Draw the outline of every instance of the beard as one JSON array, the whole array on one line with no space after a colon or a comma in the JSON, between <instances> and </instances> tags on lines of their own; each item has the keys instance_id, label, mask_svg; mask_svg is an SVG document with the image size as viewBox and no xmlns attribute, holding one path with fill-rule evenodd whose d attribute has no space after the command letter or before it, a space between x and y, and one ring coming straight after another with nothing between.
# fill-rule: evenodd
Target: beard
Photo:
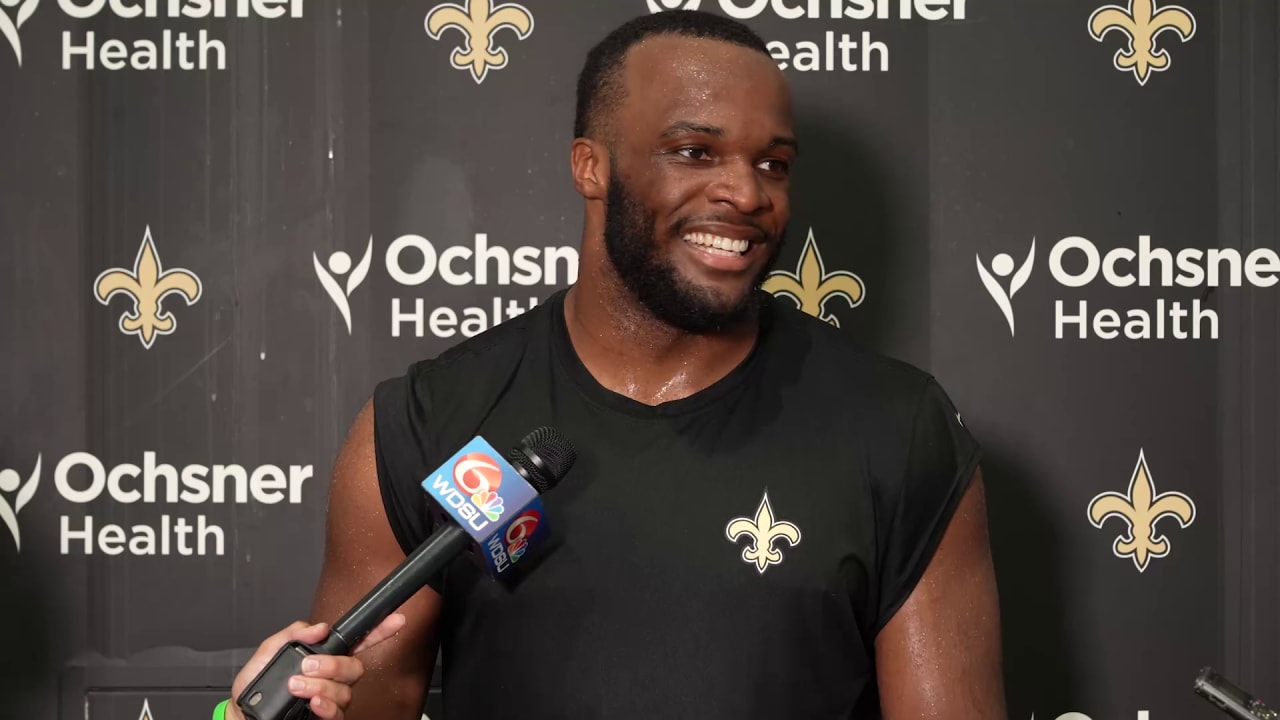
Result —
<instances>
[{"instance_id":1,"label":"beard","mask_svg":"<svg viewBox=\"0 0 1280 720\"><path fill-rule=\"evenodd\" d=\"M660 254L656 231L656 214L644 206L611 169L605 214L604 242L608 256L620 280L648 312L661 322L682 331L694 334L711 334L751 317L758 309L763 299L759 290L781 247L781 237L775 242L770 258L740 297L726 297L713 289L697 285L681 275L672 262Z\"/></svg>"}]
</instances>

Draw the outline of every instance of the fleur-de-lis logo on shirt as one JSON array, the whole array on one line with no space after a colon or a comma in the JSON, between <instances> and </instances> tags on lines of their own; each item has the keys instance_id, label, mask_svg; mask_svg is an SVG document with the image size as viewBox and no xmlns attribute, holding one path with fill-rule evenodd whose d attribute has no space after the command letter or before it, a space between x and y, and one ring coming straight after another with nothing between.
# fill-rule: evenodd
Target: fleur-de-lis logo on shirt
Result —
<instances>
[{"instance_id":1,"label":"fleur-de-lis logo on shirt","mask_svg":"<svg viewBox=\"0 0 1280 720\"><path fill-rule=\"evenodd\" d=\"M745 562L755 565L759 573L763 574L769 565L782 563L783 557L781 551L775 548L774 544L777 540L784 539L793 547L799 544L801 537L800 529L791 522L775 520L773 509L766 490L754 518L739 517L730 521L726 528L726 534L729 540L736 544L740 537L746 535L751 542L742 552L742 557Z\"/></svg>"},{"instance_id":2,"label":"fleur-de-lis logo on shirt","mask_svg":"<svg viewBox=\"0 0 1280 720\"><path fill-rule=\"evenodd\" d=\"M1145 85L1152 71L1166 71L1172 61L1166 49L1157 49L1155 45L1156 37L1167 30L1175 31L1185 43L1195 32L1195 19L1185 8L1174 5L1167 5L1157 11L1154 0L1130 0L1128 9L1114 5L1108 5L1095 10L1090 17L1088 25L1091 36L1099 42L1108 31L1118 30L1128 37L1128 48L1119 49L1114 56L1114 67L1121 71L1132 71L1135 78L1140 85Z\"/></svg>"},{"instance_id":3,"label":"fleur-de-lis logo on shirt","mask_svg":"<svg viewBox=\"0 0 1280 720\"><path fill-rule=\"evenodd\" d=\"M1088 506L1088 515L1091 523L1098 529L1108 517L1118 517L1128 524L1128 534L1117 537L1113 545L1113 553L1120 558L1131 557L1139 572L1145 571L1150 559L1164 557L1170 553L1170 544L1167 538L1156 533L1156 523L1166 517L1176 518L1183 529L1193 522L1195 515L1194 503L1186 495L1176 492L1157 493L1142 450L1126 493L1105 492L1095 496Z\"/></svg>"},{"instance_id":4,"label":"fleur-de-lis logo on shirt","mask_svg":"<svg viewBox=\"0 0 1280 720\"><path fill-rule=\"evenodd\" d=\"M496 45L495 33L502 28L511 28L521 41L532 33L534 22L533 15L523 6L512 2L494 6L492 0L466 0L465 5L445 4L437 6L427 14L424 23L427 34L434 40L438 40L446 29L455 28L465 35L464 45L454 49L451 55L451 65L456 69L469 69L477 84L483 82L489 70L502 69L509 61L506 50Z\"/></svg>"},{"instance_id":5,"label":"fleur-de-lis logo on shirt","mask_svg":"<svg viewBox=\"0 0 1280 720\"><path fill-rule=\"evenodd\" d=\"M772 272L762 285L762 289L777 296L788 297L797 304L800 310L839 328L839 320L825 309L826 302L833 298L842 298L852 307L859 306L864 296L864 285L857 275L844 270L828 272L827 271L810 227L795 273L782 270Z\"/></svg>"},{"instance_id":6,"label":"fleur-de-lis logo on shirt","mask_svg":"<svg viewBox=\"0 0 1280 720\"><path fill-rule=\"evenodd\" d=\"M172 294L180 294L190 306L200 299L202 289L200 279L190 271L182 269L163 270L148 225L132 269L112 268L100 274L94 283L95 295L103 305L108 305L111 298L118 294L126 295L133 300L133 309L120 317L119 327L122 333L138 335L143 346L149 349L158 335L170 335L177 325L173 314L162 308L163 299Z\"/></svg>"}]
</instances>

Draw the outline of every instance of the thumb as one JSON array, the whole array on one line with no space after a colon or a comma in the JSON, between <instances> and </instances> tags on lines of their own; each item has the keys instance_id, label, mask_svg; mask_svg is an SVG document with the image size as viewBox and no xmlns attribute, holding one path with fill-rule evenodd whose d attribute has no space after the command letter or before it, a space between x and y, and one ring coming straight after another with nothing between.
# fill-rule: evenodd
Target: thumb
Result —
<instances>
[{"instance_id":1,"label":"thumb","mask_svg":"<svg viewBox=\"0 0 1280 720\"><path fill-rule=\"evenodd\" d=\"M388 616L365 637L352 651L352 655L363 652L395 636L407 623L407 618L403 613L397 612Z\"/></svg>"}]
</instances>

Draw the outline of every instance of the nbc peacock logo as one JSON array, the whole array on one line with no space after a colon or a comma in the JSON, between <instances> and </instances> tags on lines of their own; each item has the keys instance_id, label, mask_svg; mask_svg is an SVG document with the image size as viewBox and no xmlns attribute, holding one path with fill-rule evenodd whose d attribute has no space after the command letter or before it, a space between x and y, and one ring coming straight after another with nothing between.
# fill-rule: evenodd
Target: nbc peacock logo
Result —
<instances>
[{"instance_id":1,"label":"nbc peacock logo","mask_svg":"<svg viewBox=\"0 0 1280 720\"><path fill-rule=\"evenodd\" d=\"M463 494L469 497L473 505L491 521L497 521L502 515L504 508L504 501L497 493L502 481L501 469L497 462L483 452L472 452L465 455L456 462L453 469L453 480L456 488Z\"/></svg>"}]
</instances>

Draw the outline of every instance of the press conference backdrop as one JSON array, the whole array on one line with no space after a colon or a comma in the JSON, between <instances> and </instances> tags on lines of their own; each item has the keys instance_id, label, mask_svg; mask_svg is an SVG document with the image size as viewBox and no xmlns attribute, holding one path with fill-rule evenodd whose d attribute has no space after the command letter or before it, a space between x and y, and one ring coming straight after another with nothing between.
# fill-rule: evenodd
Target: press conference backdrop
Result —
<instances>
[{"instance_id":1,"label":"press conference backdrop","mask_svg":"<svg viewBox=\"0 0 1280 720\"><path fill-rule=\"evenodd\" d=\"M0 0L0 239L0 543L4 718L202 718L258 641L308 611L321 562L327 481L346 428L376 382L532 307L576 279L582 210L567 170L576 76L588 47L628 17L687 6L742 19L762 34L793 87L803 156L796 169L789 240L766 287L877 349L935 373L984 447L1011 718L1159 720L1218 717L1189 690L1198 668L1209 664L1264 698L1280 704L1280 554L1277 198L1280 11L1272 0L830 0L460 0Z\"/></svg>"}]
</instances>

